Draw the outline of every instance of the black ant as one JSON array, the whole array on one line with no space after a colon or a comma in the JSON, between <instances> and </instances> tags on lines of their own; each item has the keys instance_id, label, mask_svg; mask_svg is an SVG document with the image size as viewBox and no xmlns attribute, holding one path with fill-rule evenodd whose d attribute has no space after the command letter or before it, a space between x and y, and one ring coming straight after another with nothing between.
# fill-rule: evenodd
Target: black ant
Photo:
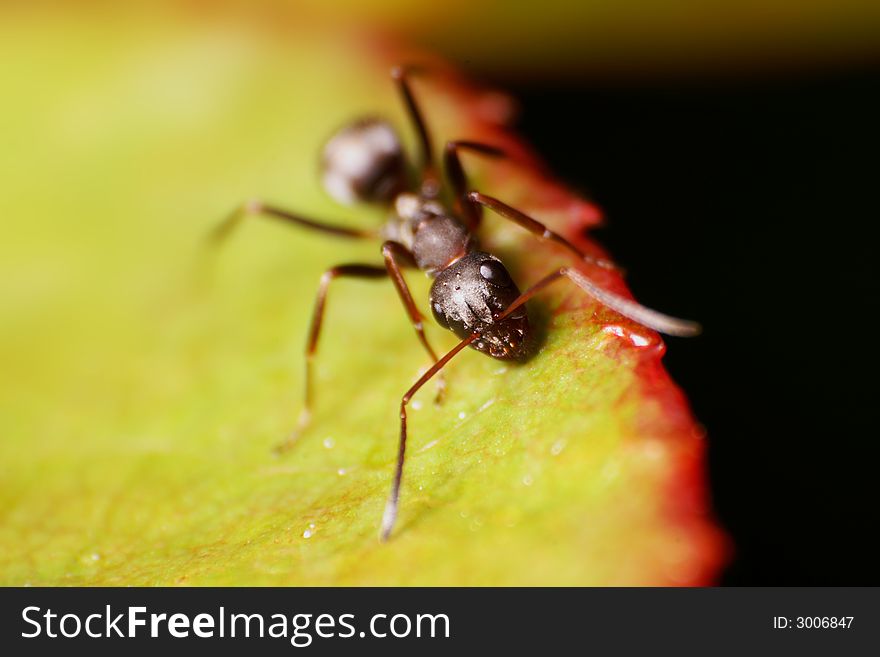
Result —
<instances>
[{"instance_id":1,"label":"black ant","mask_svg":"<svg viewBox=\"0 0 880 657\"><path fill-rule=\"evenodd\" d=\"M262 214L333 235L352 238L382 238L383 266L368 264L342 264L325 271L318 290L306 350L305 402L295 433L278 448L280 452L290 447L310 421L313 400L311 364L318 344L328 286L337 277L391 278L419 339L434 363L404 394L400 406L400 435L394 479L381 524L381 540L387 540L396 520L407 438L406 406L417 391L467 346L498 359L524 360L530 353L530 328L525 303L540 290L566 277L594 299L637 323L669 335L690 336L700 332L699 324L666 316L602 288L576 268L560 267L521 293L498 257L479 250L475 237L484 207L523 227L538 238L554 241L569 250L580 262L607 269L617 269L613 263L584 254L575 245L536 220L494 198L469 189L458 153L468 151L494 157L505 155L499 148L471 141L448 141L442 155L452 208L440 201L442 186L436 167L429 133L403 67L394 67L391 74L417 133L420 151L418 184L409 185L407 160L394 127L382 119L364 118L339 130L327 143L323 152L323 184L329 194L344 205L359 202L386 205L391 217L380 231L362 230L312 220L254 200L240 207L216 231L215 238L222 238L246 216ZM438 359L424 332L422 318L400 270L415 266L433 278L429 301L436 321L462 339L454 349Z\"/></svg>"}]
</instances>

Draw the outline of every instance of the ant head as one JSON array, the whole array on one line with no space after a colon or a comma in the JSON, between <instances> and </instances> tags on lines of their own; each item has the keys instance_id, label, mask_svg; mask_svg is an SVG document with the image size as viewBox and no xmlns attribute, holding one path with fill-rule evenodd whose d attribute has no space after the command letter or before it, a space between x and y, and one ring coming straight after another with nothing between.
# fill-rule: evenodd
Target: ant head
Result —
<instances>
[{"instance_id":1,"label":"ant head","mask_svg":"<svg viewBox=\"0 0 880 657\"><path fill-rule=\"evenodd\" d=\"M452 331L462 339L476 331L480 332L481 337L472 343L471 347L496 358L517 360L525 358L529 352L531 335L525 306L520 307L509 316L500 321L494 319L521 295L519 290L498 258L486 253L476 251L467 254L439 273L431 288L430 301L434 317L440 325Z\"/></svg>"},{"instance_id":2,"label":"ant head","mask_svg":"<svg viewBox=\"0 0 880 657\"><path fill-rule=\"evenodd\" d=\"M338 202L348 205L358 202L387 202L406 188L407 178L405 157L399 138L389 122L376 118L365 118L345 126L332 136L324 148L322 158L323 184L327 192Z\"/></svg>"}]
</instances>

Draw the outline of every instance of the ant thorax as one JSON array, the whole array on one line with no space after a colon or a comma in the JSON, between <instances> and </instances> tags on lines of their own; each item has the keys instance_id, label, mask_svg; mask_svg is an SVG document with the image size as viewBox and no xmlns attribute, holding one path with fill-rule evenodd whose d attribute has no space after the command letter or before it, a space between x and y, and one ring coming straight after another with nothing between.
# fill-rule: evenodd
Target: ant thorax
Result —
<instances>
[{"instance_id":1,"label":"ant thorax","mask_svg":"<svg viewBox=\"0 0 880 657\"><path fill-rule=\"evenodd\" d=\"M412 254L416 264L420 269L433 276L451 265L476 247L475 240L466 227L457 219L453 217L438 200L411 193L402 193L395 198L394 209L383 231L384 237L404 245Z\"/></svg>"}]
</instances>

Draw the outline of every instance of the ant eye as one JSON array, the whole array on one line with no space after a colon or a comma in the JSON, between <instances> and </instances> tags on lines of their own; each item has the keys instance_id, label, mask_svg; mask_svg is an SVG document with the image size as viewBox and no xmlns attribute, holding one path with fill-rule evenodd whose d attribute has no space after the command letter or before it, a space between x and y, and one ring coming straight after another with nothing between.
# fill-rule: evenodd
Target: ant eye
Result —
<instances>
[{"instance_id":1,"label":"ant eye","mask_svg":"<svg viewBox=\"0 0 880 657\"><path fill-rule=\"evenodd\" d=\"M497 261L493 260L485 260L480 265L480 274L486 281L502 287L507 287L512 285L512 281L504 265Z\"/></svg>"}]
</instances>

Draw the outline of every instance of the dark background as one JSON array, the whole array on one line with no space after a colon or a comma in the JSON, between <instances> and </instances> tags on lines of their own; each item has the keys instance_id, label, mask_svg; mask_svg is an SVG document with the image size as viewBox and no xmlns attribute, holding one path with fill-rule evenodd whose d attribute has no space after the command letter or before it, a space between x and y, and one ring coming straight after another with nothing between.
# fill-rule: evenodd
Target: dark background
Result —
<instances>
[{"instance_id":1,"label":"dark background","mask_svg":"<svg viewBox=\"0 0 880 657\"><path fill-rule=\"evenodd\" d=\"M779 75L604 84L600 82L527 84L501 81L522 101L521 131L562 178L598 202L608 215L607 226L596 235L627 269L630 286L642 302L675 315L701 320L705 334L694 340L670 339L666 364L709 432L712 493L717 514L736 544L736 555L721 582L730 585L879 585L877 530L878 357L880 346L876 226L880 220L880 67Z\"/></svg>"}]
</instances>

